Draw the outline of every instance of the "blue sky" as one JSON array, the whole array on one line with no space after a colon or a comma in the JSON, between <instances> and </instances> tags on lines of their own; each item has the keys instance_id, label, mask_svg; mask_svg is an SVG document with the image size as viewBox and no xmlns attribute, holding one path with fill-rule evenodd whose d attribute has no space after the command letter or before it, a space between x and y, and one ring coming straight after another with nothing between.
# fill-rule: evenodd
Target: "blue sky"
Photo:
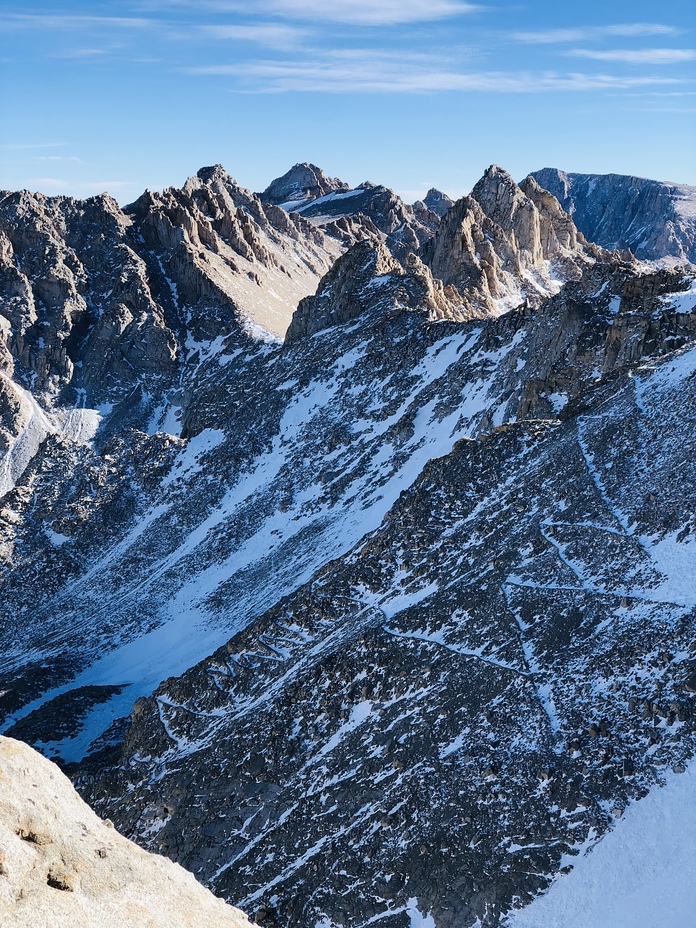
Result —
<instances>
[{"instance_id":1,"label":"blue sky","mask_svg":"<svg viewBox=\"0 0 696 928\"><path fill-rule=\"evenodd\" d=\"M221 162L241 184L259 191L296 161L312 161L354 185L367 179L387 184L412 201L434 185L457 197L470 188L490 162L499 163L519 179L540 166L557 166L569 171L626 173L696 184L696 4L691 0L562 3L441 0L113 0L109 2L4 0L0 13L0 187L86 196L106 190L125 203L146 189L181 183L203 165Z\"/></svg>"}]
</instances>

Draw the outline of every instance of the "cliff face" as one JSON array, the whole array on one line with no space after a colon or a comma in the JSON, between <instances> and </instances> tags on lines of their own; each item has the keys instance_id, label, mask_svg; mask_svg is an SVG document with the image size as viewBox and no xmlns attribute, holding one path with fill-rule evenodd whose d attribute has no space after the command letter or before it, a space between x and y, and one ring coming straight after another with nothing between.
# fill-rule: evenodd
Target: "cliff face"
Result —
<instances>
[{"instance_id":1,"label":"cliff face","mask_svg":"<svg viewBox=\"0 0 696 928\"><path fill-rule=\"evenodd\" d=\"M200 928L244 928L251 924L242 913L215 897L182 868L164 858L146 852L120 835L109 821L102 821L79 797L68 779L57 767L20 742L0 736L0 919L4 928L29 928L36 925L49 925L53 928L100 928L111 923L128 928L181 928L194 924Z\"/></svg>"},{"instance_id":2,"label":"cliff face","mask_svg":"<svg viewBox=\"0 0 696 928\"><path fill-rule=\"evenodd\" d=\"M494 165L487 171L468 196L461 199L445 214L436 235L422 246L420 255L435 277L459 292L463 302L471 308L490 313L505 311L525 301L533 305L542 298L558 291L565 280L580 278L583 267L602 257L601 250L586 243L558 202L531 179L519 187L506 172Z\"/></svg>"},{"instance_id":3,"label":"cliff face","mask_svg":"<svg viewBox=\"0 0 696 928\"><path fill-rule=\"evenodd\" d=\"M630 249L638 258L652 260L671 258L681 262L696 262L696 188L629 176L613 174L600 175L568 173L552 168L546 168L531 174L540 185L554 195L587 239L610 249Z\"/></svg>"},{"instance_id":4,"label":"cliff face","mask_svg":"<svg viewBox=\"0 0 696 928\"><path fill-rule=\"evenodd\" d=\"M2 288L3 370L18 364L18 373L39 396L56 394L69 383L75 389L84 387L103 401L151 376L171 377L188 340L212 339L240 327L259 325L275 335L283 335L299 299L311 291L342 250L308 223L270 205L266 210L254 195L238 187L220 166L203 169L180 190L170 188L159 194L147 193L124 211L107 195L83 201L27 193L5 194L0 201L0 284Z\"/></svg>"}]
</instances>

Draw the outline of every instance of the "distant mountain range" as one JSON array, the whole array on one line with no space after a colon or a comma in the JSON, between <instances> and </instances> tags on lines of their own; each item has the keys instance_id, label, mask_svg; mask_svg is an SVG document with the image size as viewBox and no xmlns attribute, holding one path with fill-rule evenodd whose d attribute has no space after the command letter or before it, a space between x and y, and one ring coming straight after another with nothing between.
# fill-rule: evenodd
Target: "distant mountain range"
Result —
<instances>
[{"instance_id":1,"label":"distant mountain range","mask_svg":"<svg viewBox=\"0 0 696 928\"><path fill-rule=\"evenodd\" d=\"M587 239L610 249L630 249L637 258L650 260L672 258L678 261L696 262L696 187L661 182L647 179L614 174L602 175L568 173L552 168L547 168L532 174L540 185L551 192Z\"/></svg>"},{"instance_id":2,"label":"distant mountain range","mask_svg":"<svg viewBox=\"0 0 696 928\"><path fill-rule=\"evenodd\" d=\"M181 863L262 926L499 926L619 821L625 809L661 781L664 769L685 769L696 746L696 601L691 580L696 564L692 408L696 402L696 270L693 266L693 189L615 176L592 179L545 169L519 183L495 165L456 203L435 189L411 206L387 188L367 182L353 189L310 164L298 164L258 195L242 189L220 165L203 168L181 188L146 194L122 210L108 195L81 201L26 192L0 194L0 713L3 731L60 760L85 798L134 840Z\"/></svg>"}]
</instances>

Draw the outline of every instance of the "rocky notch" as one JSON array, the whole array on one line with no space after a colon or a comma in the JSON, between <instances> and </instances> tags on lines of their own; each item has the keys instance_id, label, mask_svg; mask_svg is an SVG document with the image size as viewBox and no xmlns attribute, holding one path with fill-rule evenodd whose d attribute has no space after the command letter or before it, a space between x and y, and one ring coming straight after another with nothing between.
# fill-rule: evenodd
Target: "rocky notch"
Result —
<instances>
[{"instance_id":1,"label":"rocky notch","mask_svg":"<svg viewBox=\"0 0 696 928\"><path fill-rule=\"evenodd\" d=\"M507 172L494 165L487 170L470 195L459 200L444 216L436 235L421 248L420 255L435 277L459 292L462 302L471 308L490 313L498 313L526 301L534 306L545 296L558 291L565 280L579 278L584 267L601 257L601 250L586 243L558 202L531 179L518 186Z\"/></svg>"},{"instance_id":2,"label":"rocky notch","mask_svg":"<svg viewBox=\"0 0 696 928\"><path fill-rule=\"evenodd\" d=\"M100 928L111 923L128 928L180 928L194 924L200 928L247 928L251 925L242 912L225 904L196 882L192 875L163 857L149 854L119 834L110 822L100 820L79 797L68 780L58 768L23 743L0 736L0 920L4 928L30 928L37 925L49 925L53 928Z\"/></svg>"}]
</instances>

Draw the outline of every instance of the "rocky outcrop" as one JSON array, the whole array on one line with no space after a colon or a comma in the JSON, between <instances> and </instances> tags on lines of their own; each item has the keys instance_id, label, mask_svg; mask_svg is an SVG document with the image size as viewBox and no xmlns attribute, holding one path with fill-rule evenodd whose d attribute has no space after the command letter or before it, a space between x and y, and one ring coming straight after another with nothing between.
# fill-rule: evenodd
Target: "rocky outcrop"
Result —
<instances>
[{"instance_id":1,"label":"rocky outcrop","mask_svg":"<svg viewBox=\"0 0 696 928\"><path fill-rule=\"evenodd\" d=\"M584 267L601 256L601 250L586 243L558 202L532 180L520 188L507 173L493 164L468 196L461 199L446 213L435 236L421 248L420 255L435 277L459 292L463 304L470 308L491 313L498 313L526 301L534 306L545 296L558 291L565 280L579 278Z\"/></svg>"},{"instance_id":2,"label":"rocky outcrop","mask_svg":"<svg viewBox=\"0 0 696 928\"><path fill-rule=\"evenodd\" d=\"M4 289L0 312L10 324L4 341L18 367L19 382L30 383L37 397L49 400L70 384L95 390L97 400L104 400L111 387L121 392L137 384L140 376L153 372L166 377L175 370L176 344L161 307L152 296L145 262L130 245L128 234L130 223L113 199L105 195L82 202L63 197L49 198L25 191L5 196L0 203L0 275Z\"/></svg>"},{"instance_id":3,"label":"rocky outcrop","mask_svg":"<svg viewBox=\"0 0 696 928\"><path fill-rule=\"evenodd\" d=\"M113 401L118 391L131 390L151 374L171 378L187 338L213 338L253 323L282 336L299 299L311 291L341 250L308 222L271 206L265 209L257 197L239 187L220 165L202 170L181 188L145 194L124 211L107 195L83 201L24 192L5 195L0 202L0 313L10 326L4 324L3 353L14 358L38 395L54 395L67 386L86 389L95 402Z\"/></svg>"},{"instance_id":4,"label":"rocky outcrop","mask_svg":"<svg viewBox=\"0 0 696 928\"><path fill-rule=\"evenodd\" d=\"M696 188L625 175L609 174L604 175L569 173L553 168L546 168L529 175L557 198L566 212L570 214L575 224L588 240L610 249L630 249L637 258L654 260L666 258L696 263Z\"/></svg>"},{"instance_id":5,"label":"rocky outcrop","mask_svg":"<svg viewBox=\"0 0 696 928\"><path fill-rule=\"evenodd\" d=\"M302 214L322 228L341 217L348 216L359 222L364 216L369 223L379 230L387 247L396 258L400 260L417 251L421 243L429 238L437 224L437 217L426 210L425 218L427 225L419 219L413 208L404 203L392 190L381 185L366 182L353 190L331 195L311 203L302 209Z\"/></svg>"},{"instance_id":6,"label":"rocky outcrop","mask_svg":"<svg viewBox=\"0 0 696 928\"><path fill-rule=\"evenodd\" d=\"M56 928L100 928L111 923L128 928L186 928L194 924L200 928L244 928L250 924L242 912L225 904L196 882L192 875L165 858L150 854L120 835L109 821L102 821L78 796L68 779L56 766L20 742L0 736L0 921L4 928L31 928L40 924Z\"/></svg>"},{"instance_id":7,"label":"rocky outcrop","mask_svg":"<svg viewBox=\"0 0 696 928\"><path fill-rule=\"evenodd\" d=\"M423 263L414 255L407 256L402 266L382 243L368 240L354 246L338 260L332 269L322 280L316 295L302 300L294 315L286 336L286 345L334 325L339 325L360 317L381 318L385 315L407 309L417 310L432 319L456 319L473 318L475 314L466 315L449 300L440 281L434 279Z\"/></svg>"}]
</instances>

